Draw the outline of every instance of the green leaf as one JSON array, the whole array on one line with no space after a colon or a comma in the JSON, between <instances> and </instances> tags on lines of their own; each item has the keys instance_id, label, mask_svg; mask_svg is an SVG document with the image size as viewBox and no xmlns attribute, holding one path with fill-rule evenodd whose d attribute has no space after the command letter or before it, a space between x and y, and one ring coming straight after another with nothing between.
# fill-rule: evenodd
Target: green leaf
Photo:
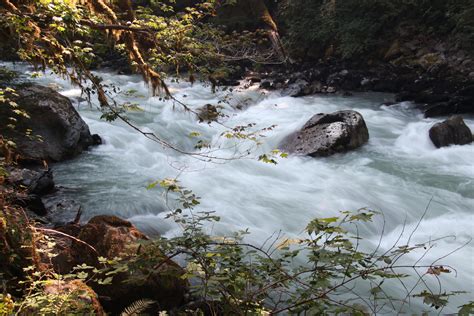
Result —
<instances>
[{"instance_id":1,"label":"green leaf","mask_svg":"<svg viewBox=\"0 0 474 316\"><path fill-rule=\"evenodd\" d=\"M472 301L468 303L461 306L460 307L459 312L458 310L458 315L461 316L465 316L474 315L474 301Z\"/></svg>"},{"instance_id":2,"label":"green leaf","mask_svg":"<svg viewBox=\"0 0 474 316\"><path fill-rule=\"evenodd\" d=\"M156 181L151 183L145 188L148 190L154 189L160 182L161 181Z\"/></svg>"}]
</instances>

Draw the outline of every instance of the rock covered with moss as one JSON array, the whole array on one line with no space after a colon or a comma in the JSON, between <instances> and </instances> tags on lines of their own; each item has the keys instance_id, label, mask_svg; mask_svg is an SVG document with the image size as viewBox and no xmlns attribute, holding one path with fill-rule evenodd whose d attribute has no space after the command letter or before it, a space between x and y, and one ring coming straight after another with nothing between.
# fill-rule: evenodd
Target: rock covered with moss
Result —
<instances>
[{"instance_id":1,"label":"rock covered with moss","mask_svg":"<svg viewBox=\"0 0 474 316\"><path fill-rule=\"evenodd\" d=\"M150 249L147 243L148 238L129 222L114 216L103 215L92 218L86 225L71 224L58 229L78 240L59 236L56 241L57 245L55 251L59 254L53 260L56 270L62 273L68 273L76 266L84 263L99 268L103 267L103 263L99 258L101 257L119 261L120 265L109 282L95 282L90 285L101 298L101 303L108 312L119 313L134 302L141 299L149 299L158 303L161 308L170 309L183 305L185 295L187 291L187 281L181 278L184 273L183 269L173 261L167 258L157 248Z\"/></svg>"}]
</instances>

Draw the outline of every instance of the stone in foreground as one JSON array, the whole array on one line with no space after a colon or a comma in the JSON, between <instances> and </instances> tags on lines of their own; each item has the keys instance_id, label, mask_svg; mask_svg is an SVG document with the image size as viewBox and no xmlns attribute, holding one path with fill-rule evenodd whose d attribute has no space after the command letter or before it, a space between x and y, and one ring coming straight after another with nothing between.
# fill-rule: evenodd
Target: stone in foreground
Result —
<instances>
[{"instance_id":1,"label":"stone in foreground","mask_svg":"<svg viewBox=\"0 0 474 316\"><path fill-rule=\"evenodd\" d=\"M470 144L473 140L472 132L469 128L465 123L462 117L458 115L450 116L447 120L435 124L429 131L429 136L434 145L438 148L445 147L451 145L461 145Z\"/></svg>"},{"instance_id":2,"label":"stone in foreground","mask_svg":"<svg viewBox=\"0 0 474 316\"><path fill-rule=\"evenodd\" d=\"M285 151L291 153L316 157L322 157L348 151L359 147L368 142L369 136L368 130L365 122L361 114L355 111L349 110L335 112L330 114L316 114L304 125L300 131L290 135L285 139L280 147Z\"/></svg>"},{"instance_id":3,"label":"stone in foreground","mask_svg":"<svg viewBox=\"0 0 474 316\"><path fill-rule=\"evenodd\" d=\"M152 244L145 242L148 238L129 222L114 216L103 215L94 217L85 225L71 224L57 229L80 240L85 243L79 243L70 238L57 238L55 251L58 255L52 260L57 272L68 273L75 266L83 263L100 268L102 264L98 261L99 256L110 259L118 257L122 258L122 263L127 265L127 269L114 274L110 285L104 285L93 282L90 284L92 288L99 296L103 307L112 315L119 315L128 306L140 299L150 299L158 303L164 310L176 308L184 303L188 285L187 280L182 277L185 272L181 267L162 253ZM142 259L138 260L137 254L141 254Z\"/></svg>"}]
</instances>

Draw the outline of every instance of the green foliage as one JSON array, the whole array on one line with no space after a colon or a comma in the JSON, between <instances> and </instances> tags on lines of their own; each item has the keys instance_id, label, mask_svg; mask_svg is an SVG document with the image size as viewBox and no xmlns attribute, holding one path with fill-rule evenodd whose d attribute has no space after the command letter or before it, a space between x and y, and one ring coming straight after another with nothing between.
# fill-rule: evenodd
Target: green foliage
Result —
<instances>
[{"instance_id":1,"label":"green foliage","mask_svg":"<svg viewBox=\"0 0 474 316\"><path fill-rule=\"evenodd\" d=\"M277 149L276 149L267 154L263 154L259 156L258 160L263 162L266 163L275 164L279 163L277 161L278 158L287 158L288 156L288 154Z\"/></svg>"},{"instance_id":2,"label":"green foliage","mask_svg":"<svg viewBox=\"0 0 474 316\"><path fill-rule=\"evenodd\" d=\"M382 45L389 45L397 34L399 26L408 25L421 32L440 37L454 36L457 42L466 48L472 48L474 3L469 0L380 0L348 0L344 1L332 0L320 0L314 1L294 0L281 2L279 8L281 24L287 33L285 38L293 53L298 56L310 55L319 57L327 53L327 48L333 45L336 53L343 57L359 57L364 54L375 55Z\"/></svg>"},{"instance_id":3,"label":"green foliage","mask_svg":"<svg viewBox=\"0 0 474 316\"><path fill-rule=\"evenodd\" d=\"M9 287L13 292L20 289L25 295L18 297L14 302L10 295L3 297L3 303L0 302L0 315L10 315L11 313L2 314L2 308L9 308L14 314L25 315L33 314L48 315L94 315L100 307L96 294L86 285L92 282L105 285L111 284L114 275L124 271L123 265L119 263L120 258L111 259L99 258L101 269L83 264L74 267L70 273L64 274L57 273L53 268L52 261L57 255L54 250L56 245L54 238L35 232L34 241L29 243L24 242L21 247L27 250L37 258L41 257L42 264L18 265L12 261L11 265L22 268L23 274L15 286L19 288ZM13 233L17 235L23 234L25 230ZM28 226L28 230L35 231L32 227Z\"/></svg>"},{"instance_id":4,"label":"green foliage","mask_svg":"<svg viewBox=\"0 0 474 316\"><path fill-rule=\"evenodd\" d=\"M15 304L10 294L0 294L0 315L9 315L13 314Z\"/></svg>"},{"instance_id":5,"label":"green foliage","mask_svg":"<svg viewBox=\"0 0 474 316\"><path fill-rule=\"evenodd\" d=\"M346 313L364 315L369 310L373 313L381 312L376 307L392 301L406 301L412 296L411 291L394 298L386 292L396 282L402 282L408 276L407 269L428 271L419 280L428 287L415 297L420 297L428 305L437 309L446 305L448 296L459 294L457 292L438 294L431 292L423 278L450 272L450 268L439 266L400 265L396 262L409 253L424 248L425 244L411 245L398 245L383 253L365 252L359 249L361 237L350 232L361 222L371 222L376 212L364 209L353 212L341 212L341 216L315 219L307 225L305 237L294 239L279 236L269 239L262 247L245 242L245 236L249 234L246 229L227 236L215 236L207 234L205 229L221 219L212 212L196 211L200 199L190 191L182 187L176 179L166 179L151 186L158 184L178 201L178 207L168 216L183 228L179 237L164 238L154 241L155 247L168 258L179 256L186 260L185 277L192 283L191 294L199 300L204 301L211 309L218 310L224 314L252 314L288 312L292 314L303 312L313 314L337 314ZM368 293L356 293L351 290L355 281L366 284L369 289ZM362 297L366 307L353 303Z\"/></svg>"},{"instance_id":6,"label":"green foliage","mask_svg":"<svg viewBox=\"0 0 474 316\"><path fill-rule=\"evenodd\" d=\"M8 84L12 82L16 79L18 78L18 74L15 72L8 69L4 67L0 67L0 85L3 85Z\"/></svg>"},{"instance_id":7,"label":"green foliage","mask_svg":"<svg viewBox=\"0 0 474 316\"><path fill-rule=\"evenodd\" d=\"M462 316L466 316L473 315L474 313L474 301L472 301L468 303L461 306L460 307L460 311L459 309L458 315Z\"/></svg>"},{"instance_id":8,"label":"green foliage","mask_svg":"<svg viewBox=\"0 0 474 316\"><path fill-rule=\"evenodd\" d=\"M41 136L37 135L33 135L33 131L28 128L23 128L19 126L19 121L25 119L31 119L30 115L16 102L19 96L13 88L7 86L4 88L0 88L0 115L4 116L6 125L5 126L15 134L22 134L31 139L36 139L41 141ZM4 135L0 135L0 146L4 146L12 156L16 147L15 143ZM10 163L12 161L6 161L6 163ZM0 155L4 154L6 153L0 153Z\"/></svg>"},{"instance_id":9,"label":"green foliage","mask_svg":"<svg viewBox=\"0 0 474 316\"><path fill-rule=\"evenodd\" d=\"M135 302L134 302L121 313L121 316L136 316L140 315L148 309L153 305L155 304L155 302L151 300L139 300Z\"/></svg>"}]
</instances>

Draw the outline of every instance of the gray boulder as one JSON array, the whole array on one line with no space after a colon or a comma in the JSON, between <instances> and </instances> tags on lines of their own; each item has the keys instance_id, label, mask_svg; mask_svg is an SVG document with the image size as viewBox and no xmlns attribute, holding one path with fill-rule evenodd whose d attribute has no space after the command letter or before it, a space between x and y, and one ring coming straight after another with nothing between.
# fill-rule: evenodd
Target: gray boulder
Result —
<instances>
[{"instance_id":1,"label":"gray boulder","mask_svg":"<svg viewBox=\"0 0 474 316\"><path fill-rule=\"evenodd\" d=\"M13 100L31 117L16 116L12 113L10 107L0 104L0 134L15 142L17 151L23 160L37 160L60 161L76 156L93 144L93 140L88 127L74 108L70 100L52 89L43 86L31 85L16 88L17 97ZM13 116L17 119L14 131L6 126L12 122L8 119ZM25 132L31 130L30 136Z\"/></svg>"},{"instance_id":2,"label":"gray boulder","mask_svg":"<svg viewBox=\"0 0 474 316\"><path fill-rule=\"evenodd\" d=\"M329 156L336 153L345 152L359 147L368 142L369 136L368 130L362 115L355 111L347 110L345 111L340 111L329 114L316 114L303 126L301 130L288 136L283 142L280 148L286 152L316 157L319 156Z\"/></svg>"},{"instance_id":3,"label":"gray boulder","mask_svg":"<svg viewBox=\"0 0 474 316\"><path fill-rule=\"evenodd\" d=\"M450 116L447 120L435 124L429 131L429 136L434 145L438 148L447 146L452 145L461 145L470 144L473 140L472 132L469 128L465 123L462 117L458 115Z\"/></svg>"}]
</instances>

